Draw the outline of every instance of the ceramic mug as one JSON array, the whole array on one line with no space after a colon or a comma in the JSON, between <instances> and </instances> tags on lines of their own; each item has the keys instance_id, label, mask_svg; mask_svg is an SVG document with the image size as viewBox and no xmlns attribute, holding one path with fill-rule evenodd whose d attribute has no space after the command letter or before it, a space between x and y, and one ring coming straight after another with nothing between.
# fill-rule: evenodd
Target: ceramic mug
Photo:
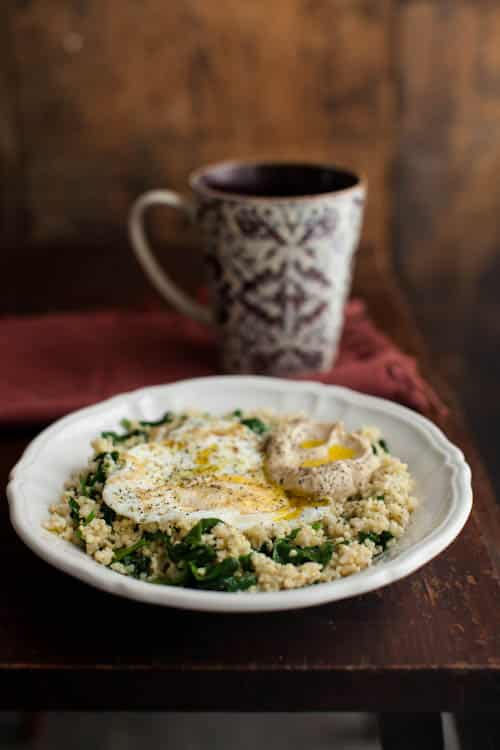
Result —
<instances>
[{"instance_id":1,"label":"ceramic mug","mask_svg":"<svg viewBox=\"0 0 500 750\"><path fill-rule=\"evenodd\" d=\"M352 172L334 166L296 163L266 163L224 162L194 171L189 180L193 195L189 200L170 190L153 190L139 197L131 208L129 227L132 246L145 273L164 298L181 312L199 321L216 324L218 330L223 368L226 372L295 375L328 370L332 366L343 321L343 308L350 288L352 261L359 240L366 189L365 180ZM150 205L162 204L180 209L201 229L211 304L207 307L193 300L174 284L160 267L149 246L143 227L144 212Z\"/></svg>"}]
</instances>

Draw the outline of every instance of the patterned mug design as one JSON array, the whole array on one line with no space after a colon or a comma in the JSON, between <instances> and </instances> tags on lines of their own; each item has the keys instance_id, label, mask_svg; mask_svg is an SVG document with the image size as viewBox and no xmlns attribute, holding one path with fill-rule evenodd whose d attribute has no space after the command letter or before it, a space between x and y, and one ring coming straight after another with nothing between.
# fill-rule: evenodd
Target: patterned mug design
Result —
<instances>
[{"instance_id":1,"label":"patterned mug design","mask_svg":"<svg viewBox=\"0 0 500 750\"><path fill-rule=\"evenodd\" d=\"M228 372L293 375L324 371L331 367L336 351L343 321L343 308L350 288L353 257L358 244L366 189L362 181L353 176L347 188L306 196L270 197L213 189L204 179L211 170L202 170L193 176L194 205L167 191L154 191L140 198L132 209L130 223L132 244L144 269L154 284L175 307L199 320L214 322L218 329L223 369ZM179 207L186 211L200 228L204 241L204 256L210 288L211 312L191 300L165 277L147 246L142 227L142 214L148 204L159 202Z\"/></svg>"}]
</instances>

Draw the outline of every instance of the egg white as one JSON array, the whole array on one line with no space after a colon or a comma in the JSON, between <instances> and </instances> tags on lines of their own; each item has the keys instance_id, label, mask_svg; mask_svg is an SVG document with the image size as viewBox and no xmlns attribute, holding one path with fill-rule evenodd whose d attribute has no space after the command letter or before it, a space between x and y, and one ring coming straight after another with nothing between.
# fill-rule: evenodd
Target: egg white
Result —
<instances>
[{"instance_id":1,"label":"egg white","mask_svg":"<svg viewBox=\"0 0 500 750\"><path fill-rule=\"evenodd\" d=\"M122 453L123 465L107 479L103 492L104 502L117 513L139 523L168 521L189 517L193 522L204 517L216 517L240 528L274 520L277 514L290 506L289 500L279 485L273 484L266 476L261 438L237 420L204 416L188 418L162 441L140 444Z\"/></svg>"}]
</instances>

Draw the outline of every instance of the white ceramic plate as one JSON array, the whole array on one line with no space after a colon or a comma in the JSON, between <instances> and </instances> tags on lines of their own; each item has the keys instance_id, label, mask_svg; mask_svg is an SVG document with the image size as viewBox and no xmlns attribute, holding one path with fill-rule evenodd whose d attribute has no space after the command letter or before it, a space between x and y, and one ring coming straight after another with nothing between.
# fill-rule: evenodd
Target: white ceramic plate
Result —
<instances>
[{"instance_id":1,"label":"white ceramic plate","mask_svg":"<svg viewBox=\"0 0 500 750\"><path fill-rule=\"evenodd\" d=\"M427 419L397 404L339 387L261 377L228 376L200 378L130 392L76 412L56 422L46 429L30 444L12 472L8 490L12 523L17 533L36 554L56 567L102 590L139 601L194 610L226 612L258 612L306 607L365 593L399 580L419 568L445 549L460 532L471 510L472 498L470 470L460 450L450 443L441 431ZM340 580L288 591L249 593L206 592L151 584L121 575L98 564L75 546L46 531L41 524L48 516L48 507L59 499L63 483L73 471L84 468L90 454L90 441L103 430L114 429L122 418L153 420L167 410L180 411L187 408L197 408L220 414L236 408L249 409L257 407L274 409L279 412L303 411L315 419L327 421L342 419L351 430L364 425L378 425L396 455L406 462L416 481L416 493L421 502L404 537L370 568Z\"/></svg>"}]
</instances>

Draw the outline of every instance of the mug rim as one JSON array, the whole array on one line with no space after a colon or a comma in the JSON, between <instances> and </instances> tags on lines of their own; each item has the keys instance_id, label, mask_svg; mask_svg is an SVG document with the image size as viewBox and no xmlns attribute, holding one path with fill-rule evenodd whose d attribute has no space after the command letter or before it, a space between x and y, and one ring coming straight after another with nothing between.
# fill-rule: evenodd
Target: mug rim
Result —
<instances>
[{"instance_id":1,"label":"mug rim","mask_svg":"<svg viewBox=\"0 0 500 750\"><path fill-rule=\"evenodd\" d=\"M290 159L285 160L229 159L204 165L192 171L189 175L188 182L193 191L226 200L268 202L279 202L310 201L341 196L360 190L366 191L368 183L365 173L357 172L350 168L328 162L296 160ZM355 180L355 184L348 187L321 193L307 193L303 195L283 196L266 196L225 191L202 184L202 178L216 168L232 166L261 167L271 166L278 167L315 167L340 172L345 172Z\"/></svg>"}]
</instances>

